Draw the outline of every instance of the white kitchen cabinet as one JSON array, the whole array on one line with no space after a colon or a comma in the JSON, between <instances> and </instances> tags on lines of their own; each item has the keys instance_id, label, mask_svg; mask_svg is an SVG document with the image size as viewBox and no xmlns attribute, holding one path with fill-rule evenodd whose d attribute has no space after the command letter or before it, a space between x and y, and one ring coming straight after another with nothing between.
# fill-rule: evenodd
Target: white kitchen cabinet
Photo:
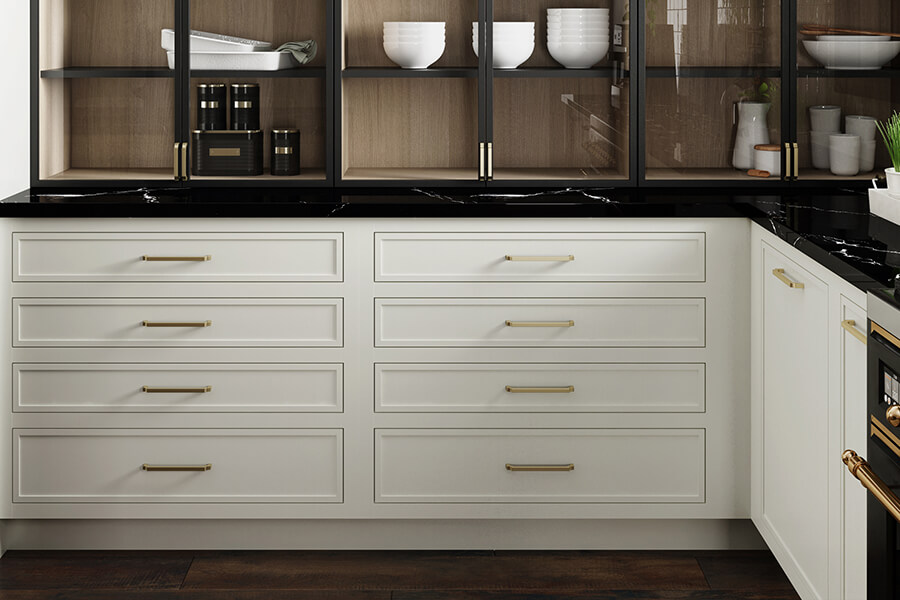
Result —
<instances>
[{"instance_id":1,"label":"white kitchen cabinet","mask_svg":"<svg viewBox=\"0 0 900 600\"><path fill-rule=\"evenodd\" d=\"M864 447L864 426L857 423L865 414L865 347L850 330L865 335L865 294L776 237L754 226L752 237L752 386L751 448L752 498L751 517L803 600L864 600L865 592L859 590L859 572L865 573L865 498L860 499L847 477L839 456L849 442Z\"/></svg>"}]
</instances>

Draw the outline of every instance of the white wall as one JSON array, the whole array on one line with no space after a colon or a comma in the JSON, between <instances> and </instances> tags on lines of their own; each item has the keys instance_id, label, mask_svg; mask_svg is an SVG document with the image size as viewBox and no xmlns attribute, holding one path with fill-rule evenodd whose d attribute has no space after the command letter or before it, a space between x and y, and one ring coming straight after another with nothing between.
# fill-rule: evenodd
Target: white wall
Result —
<instances>
[{"instance_id":1,"label":"white wall","mask_svg":"<svg viewBox=\"0 0 900 600\"><path fill-rule=\"evenodd\" d=\"M30 125L29 58L30 54L29 37L29 0L0 0L3 16L0 20L0 37L4 42L4 52L0 53L0 113L3 117L3 140L0 144L0 199L25 189L29 186Z\"/></svg>"}]
</instances>

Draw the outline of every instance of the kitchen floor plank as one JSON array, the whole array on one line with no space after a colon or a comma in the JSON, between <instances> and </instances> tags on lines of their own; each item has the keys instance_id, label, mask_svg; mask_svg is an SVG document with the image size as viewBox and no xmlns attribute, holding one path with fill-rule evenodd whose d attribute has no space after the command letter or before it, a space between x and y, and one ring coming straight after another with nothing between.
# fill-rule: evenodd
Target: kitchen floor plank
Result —
<instances>
[{"instance_id":1,"label":"kitchen floor plank","mask_svg":"<svg viewBox=\"0 0 900 600\"><path fill-rule=\"evenodd\" d=\"M720 552L696 557L709 583L710 589L721 590L743 589L766 590L793 590L792 586L772 554L767 551L748 551L744 552Z\"/></svg>"},{"instance_id":2,"label":"kitchen floor plank","mask_svg":"<svg viewBox=\"0 0 900 600\"><path fill-rule=\"evenodd\" d=\"M248 552L196 557L184 582L184 587L191 589L301 589L430 590L708 590L706 580L696 560L689 556L673 557L648 553L643 554L606 552L545 553L537 552L514 553L491 556L453 552Z\"/></svg>"}]
</instances>

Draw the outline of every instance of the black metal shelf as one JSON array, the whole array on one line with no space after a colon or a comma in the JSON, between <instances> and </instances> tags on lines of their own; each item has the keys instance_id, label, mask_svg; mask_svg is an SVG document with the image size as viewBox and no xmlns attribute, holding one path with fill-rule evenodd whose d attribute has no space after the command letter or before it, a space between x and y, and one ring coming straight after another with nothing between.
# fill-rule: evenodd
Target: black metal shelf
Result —
<instances>
[{"instance_id":1,"label":"black metal shelf","mask_svg":"<svg viewBox=\"0 0 900 600\"><path fill-rule=\"evenodd\" d=\"M419 69L405 69L398 67L347 67L341 71L342 78L464 78L478 78L478 69L474 67L446 67Z\"/></svg>"},{"instance_id":2,"label":"black metal shelf","mask_svg":"<svg viewBox=\"0 0 900 600\"><path fill-rule=\"evenodd\" d=\"M323 67L297 67L299 68L286 69L273 71L269 70L191 70L189 75L193 78L309 78L325 78L327 70Z\"/></svg>"},{"instance_id":3,"label":"black metal shelf","mask_svg":"<svg viewBox=\"0 0 900 600\"><path fill-rule=\"evenodd\" d=\"M829 69L822 67L798 67L797 71L799 77L815 78L900 78L900 69L888 67L879 69L871 70Z\"/></svg>"},{"instance_id":4,"label":"black metal shelf","mask_svg":"<svg viewBox=\"0 0 900 600\"><path fill-rule=\"evenodd\" d=\"M645 75L649 78L723 78L749 77L778 78L782 76L782 70L778 67L657 67L647 66Z\"/></svg>"},{"instance_id":5,"label":"black metal shelf","mask_svg":"<svg viewBox=\"0 0 900 600\"><path fill-rule=\"evenodd\" d=\"M73 79L78 78L171 78L175 77L175 71L164 67L66 67L62 68L43 70L39 74L43 78Z\"/></svg>"},{"instance_id":6,"label":"black metal shelf","mask_svg":"<svg viewBox=\"0 0 900 600\"><path fill-rule=\"evenodd\" d=\"M497 78L580 78L589 77L610 78L615 76L624 77L629 77L628 71L618 70L613 67L601 67L586 69L570 69L562 67L525 67L527 68L507 69L493 69L493 76Z\"/></svg>"}]
</instances>

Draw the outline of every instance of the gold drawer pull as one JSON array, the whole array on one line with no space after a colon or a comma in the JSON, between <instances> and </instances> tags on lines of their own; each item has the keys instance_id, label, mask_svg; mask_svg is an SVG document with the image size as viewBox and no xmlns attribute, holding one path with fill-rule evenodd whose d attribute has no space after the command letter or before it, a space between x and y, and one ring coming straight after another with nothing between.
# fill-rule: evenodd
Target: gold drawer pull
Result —
<instances>
[{"instance_id":1,"label":"gold drawer pull","mask_svg":"<svg viewBox=\"0 0 900 600\"><path fill-rule=\"evenodd\" d=\"M510 393L573 393L575 390L574 386L554 387L523 387L505 386L505 390Z\"/></svg>"},{"instance_id":2,"label":"gold drawer pull","mask_svg":"<svg viewBox=\"0 0 900 600\"><path fill-rule=\"evenodd\" d=\"M209 327L213 324L211 320L199 322L151 322L146 320L141 323L143 327L167 327L176 328L180 327L189 328L196 328Z\"/></svg>"},{"instance_id":3,"label":"gold drawer pull","mask_svg":"<svg viewBox=\"0 0 900 600\"><path fill-rule=\"evenodd\" d=\"M543 465L533 464L517 465L508 463L505 465L506 470L514 472L519 471L534 471L538 472L565 471L571 471L575 469L575 465L573 463L565 464L551 464Z\"/></svg>"},{"instance_id":4,"label":"gold drawer pull","mask_svg":"<svg viewBox=\"0 0 900 600\"><path fill-rule=\"evenodd\" d=\"M791 280L784 275L785 270L781 268L777 268L772 270L772 274L778 279L786 285L791 288L796 289L804 289L804 284L800 282L796 282Z\"/></svg>"},{"instance_id":5,"label":"gold drawer pull","mask_svg":"<svg viewBox=\"0 0 900 600\"><path fill-rule=\"evenodd\" d=\"M149 472L182 472L186 471L195 472L203 472L211 470L213 464L209 463L201 465L152 465L145 463L141 466L141 470Z\"/></svg>"},{"instance_id":6,"label":"gold drawer pull","mask_svg":"<svg viewBox=\"0 0 900 600\"><path fill-rule=\"evenodd\" d=\"M867 345L867 339L865 334L856 329L855 324L855 320L842 320L841 323L841 327L847 331L865 345Z\"/></svg>"},{"instance_id":7,"label":"gold drawer pull","mask_svg":"<svg viewBox=\"0 0 900 600\"><path fill-rule=\"evenodd\" d=\"M193 388L159 388L147 386L142 386L141 391L144 393L208 393L212 391L212 386L208 386Z\"/></svg>"},{"instance_id":8,"label":"gold drawer pull","mask_svg":"<svg viewBox=\"0 0 900 600\"><path fill-rule=\"evenodd\" d=\"M520 256L506 255L505 257L506 261L523 262L570 262L575 260L574 255L560 256Z\"/></svg>"},{"instance_id":9,"label":"gold drawer pull","mask_svg":"<svg viewBox=\"0 0 900 600\"><path fill-rule=\"evenodd\" d=\"M142 255L141 260L145 262L201 262L212 261L212 255L196 256L156 256Z\"/></svg>"},{"instance_id":10,"label":"gold drawer pull","mask_svg":"<svg viewBox=\"0 0 900 600\"><path fill-rule=\"evenodd\" d=\"M864 488L873 494L873 495L896 520L900 522L900 500L893 492L872 470L867 461L860 457L852 450L845 450L842 454L842 460L852 475L858 479Z\"/></svg>"},{"instance_id":11,"label":"gold drawer pull","mask_svg":"<svg viewBox=\"0 0 900 600\"><path fill-rule=\"evenodd\" d=\"M565 321L556 321L558 322L551 321L547 322L539 321L512 321L508 320L504 323L509 327L573 327L575 324L573 320Z\"/></svg>"}]
</instances>

